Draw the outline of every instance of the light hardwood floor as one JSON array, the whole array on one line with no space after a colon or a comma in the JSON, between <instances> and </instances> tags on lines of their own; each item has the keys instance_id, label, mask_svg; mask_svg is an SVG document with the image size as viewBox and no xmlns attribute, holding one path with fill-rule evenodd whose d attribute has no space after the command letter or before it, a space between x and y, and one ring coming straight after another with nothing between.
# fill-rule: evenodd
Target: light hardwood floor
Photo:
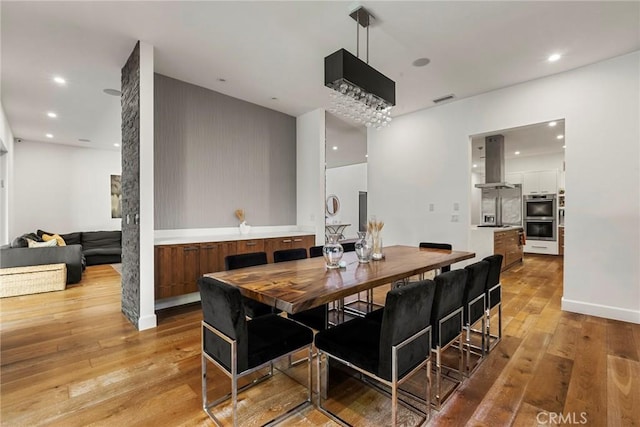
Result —
<instances>
[{"instance_id":1,"label":"light hardwood floor","mask_svg":"<svg viewBox=\"0 0 640 427\"><path fill-rule=\"evenodd\" d=\"M200 385L200 307L196 305L159 313L159 328L137 333L120 312L120 276L109 266L88 267L80 284L68 287L66 291L0 299L0 323L1 369L0 374L1 422L3 426L57 425L62 426L107 425L175 426L211 425L201 408ZM432 425L524 426L581 423L593 426L632 426L640 423L640 325L559 311L562 288L562 258L527 255L523 264L503 273L503 340L439 413L433 412ZM363 409L360 416L356 410L351 416L360 425L381 425L388 417L388 400L377 398L375 408L370 407L371 393L361 387L343 394L349 403L343 409ZM316 409L310 408L285 421L285 425L334 425ZM265 410L267 398L282 391L272 385L261 392L248 395L241 407ZM384 299L384 291L376 292L376 299Z\"/></svg>"}]
</instances>

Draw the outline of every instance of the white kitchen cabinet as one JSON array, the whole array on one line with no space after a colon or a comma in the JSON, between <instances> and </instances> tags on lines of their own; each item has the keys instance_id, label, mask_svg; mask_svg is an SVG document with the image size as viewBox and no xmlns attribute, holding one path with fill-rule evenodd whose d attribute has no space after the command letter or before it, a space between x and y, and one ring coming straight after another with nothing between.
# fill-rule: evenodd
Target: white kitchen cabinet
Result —
<instances>
[{"instance_id":1,"label":"white kitchen cabinet","mask_svg":"<svg viewBox=\"0 0 640 427\"><path fill-rule=\"evenodd\" d=\"M557 194L557 177L558 173L557 170L547 170L545 171L537 171L525 172L523 175L523 195L548 194Z\"/></svg>"},{"instance_id":2,"label":"white kitchen cabinet","mask_svg":"<svg viewBox=\"0 0 640 427\"><path fill-rule=\"evenodd\" d=\"M545 254L554 255L558 255L558 241L545 241L531 240L527 240L524 249L525 253Z\"/></svg>"},{"instance_id":3,"label":"white kitchen cabinet","mask_svg":"<svg viewBox=\"0 0 640 427\"><path fill-rule=\"evenodd\" d=\"M505 174L505 179L507 183L514 184L522 184L523 182L523 174L521 173L508 173L510 174Z\"/></svg>"}]
</instances>

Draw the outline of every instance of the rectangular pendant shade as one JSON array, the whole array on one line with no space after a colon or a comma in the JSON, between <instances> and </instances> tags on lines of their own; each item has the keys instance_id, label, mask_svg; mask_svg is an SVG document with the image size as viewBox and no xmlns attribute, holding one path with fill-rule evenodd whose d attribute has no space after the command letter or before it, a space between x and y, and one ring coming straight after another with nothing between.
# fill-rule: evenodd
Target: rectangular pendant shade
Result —
<instances>
[{"instance_id":1,"label":"rectangular pendant shade","mask_svg":"<svg viewBox=\"0 0 640 427\"><path fill-rule=\"evenodd\" d=\"M369 93L385 101L391 106L395 105L395 82L344 49L341 49L326 57L325 58L325 86L337 90L341 82L345 81L359 87Z\"/></svg>"}]
</instances>

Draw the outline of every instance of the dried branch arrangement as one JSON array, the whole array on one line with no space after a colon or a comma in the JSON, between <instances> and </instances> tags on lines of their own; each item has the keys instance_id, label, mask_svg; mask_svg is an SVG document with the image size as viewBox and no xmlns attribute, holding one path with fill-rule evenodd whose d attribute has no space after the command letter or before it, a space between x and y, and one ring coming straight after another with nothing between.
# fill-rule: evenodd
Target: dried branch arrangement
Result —
<instances>
[{"instance_id":1,"label":"dried branch arrangement","mask_svg":"<svg viewBox=\"0 0 640 427\"><path fill-rule=\"evenodd\" d=\"M245 220L245 213L243 209L236 209L235 212L236 217L237 217L240 222L244 222Z\"/></svg>"},{"instance_id":2,"label":"dried branch arrangement","mask_svg":"<svg viewBox=\"0 0 640 427\"><path fill-rule=\"evenodd\" d=\"M373 220L369 220L367 226L367 231L371 233L376 233L381 231L384 225L384 222L382 221Z\"/></svg>"}]
</instances>

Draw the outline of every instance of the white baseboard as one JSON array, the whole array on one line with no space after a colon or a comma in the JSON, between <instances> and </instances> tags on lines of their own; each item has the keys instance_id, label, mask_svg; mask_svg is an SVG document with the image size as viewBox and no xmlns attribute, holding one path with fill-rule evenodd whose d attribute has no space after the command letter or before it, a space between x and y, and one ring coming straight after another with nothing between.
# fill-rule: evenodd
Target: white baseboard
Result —
<instances>
[{"instance_id":1,"label":"white baseboard","mask_svg":"<svg viewBox=\"0 0 640 427\"><path fill-rule=\"evenodd\" d=\"M561 303L562 310L572 312L589 315L628 322L640 324L640 310L633 310L615 307L589 303L562 298Z\"/></svg>"},{"instance_id":2,"label":"white baseboard","mask_svg":"<svg viewBox=\"0 0 640 427\"><path fill-rule=\"evenodd\" d=\"M155 314L144 316L138 319L138 330L140 331L148 329L155 328L157 325L157 318Z\"/></svg>"}]
</instances>

